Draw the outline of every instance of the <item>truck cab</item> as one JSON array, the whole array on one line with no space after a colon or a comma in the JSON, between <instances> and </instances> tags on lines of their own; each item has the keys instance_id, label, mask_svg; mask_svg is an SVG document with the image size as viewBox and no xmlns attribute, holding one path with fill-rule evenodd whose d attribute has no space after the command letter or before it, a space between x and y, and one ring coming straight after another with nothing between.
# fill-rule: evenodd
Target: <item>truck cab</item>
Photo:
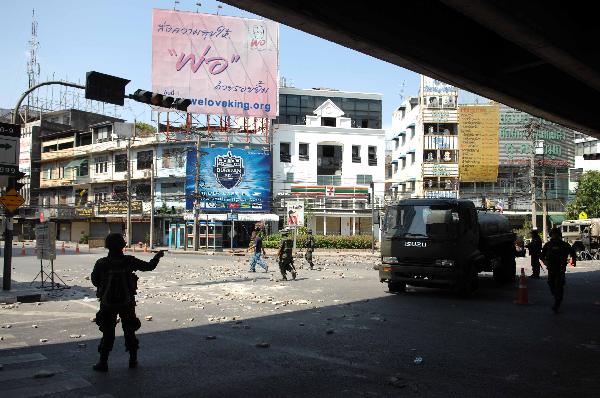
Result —
<instances>
[{"instance_id":1,"label":"truck cab","mask_svg":"<svg viewBox=\"0 0 600 398\"><path fill-rule=\"evenodd\" d=\"M407 285L432 287L439 286L453 287L466 295L476 289L479 271L492 270L501 278L501 273L506 272L505 278L509 277L510 271L503 270L502 250L512 253L512 261L514 265L514 234L509 231L508 222L503 216L485 213L479 215L472 201L453 199L406 199L387 207L384 220L381 247L382 264L379 270L380 282L387 282L390 292L403 291ZM502 241L503 249L497 245Z\"/></svg>"}]
</instances>

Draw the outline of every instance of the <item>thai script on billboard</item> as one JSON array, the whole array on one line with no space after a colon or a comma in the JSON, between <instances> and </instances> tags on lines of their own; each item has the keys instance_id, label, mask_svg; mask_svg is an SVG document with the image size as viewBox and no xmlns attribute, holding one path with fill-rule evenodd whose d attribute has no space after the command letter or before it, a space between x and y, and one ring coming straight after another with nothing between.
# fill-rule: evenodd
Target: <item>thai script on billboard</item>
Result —
<instances>
[{"instance_id":1,"label":"thai script on billboard","mask_svg":"<svg viewBox=\"0 0 600 398\"><path fill-rule=\"evenodd\" d=\"M423 95L436 94L452 94L456 95L458 92L457 88L449 84L436 79L432 78L422 75L422 85Z\"/></svg>"},{"instance_id":2,"label":"thai script on billboard","mask_svg":"<svg viewBox=\"0 0 600 398\"><path fill-rule=\"evenodd\" d=\"M535 151L535 143L543 141L544 154L535 159L536 165L563 168L573 167L574 161L574 132L568 128L540 119L521 111L519 111L502 105L500 112L499 138L500 142L500 164L508 166L530 166L532 157Z\"/></svg>"},{"instance_id":3,"label":"thai script on billboard","mask_svg":"<svg viewBox=\"0 0 600 398\"><path fill-rule=\"evenodd\" d=\"M153 91L166 95L191 99L188 111L194 113L276 118L278 111L278 47L279 37L278 24L271 21L207 14L154 9L153 13L152 34L152 83Z\"/></svg>"},{"instance_id":4,"label":"thai script on billboard","mask_svg":"<svg viewBox=\"0 0 600 398\"><path fill-rule=\"evenodd\" d=\"M257 149L226 148L202 148L199 173L198 208L203 211L214 212L257 212L270 210L271 188L271 152ZM196 148L190 147L187 154L186 173L186 209L191 210L194 204L196 179Z\"/></svg>"},{"instance_id":5,"label":"thai script on billboard","mask_svg":"<svg viewBox=\"0 0 600 398\"><path fill-rule=\"evenodd\" d=\"M496 182L498 177L499 155L499 105L488 105L476 106L460 106L459 111L459 177L461 182Z\"/></svg>"}]
</instances>

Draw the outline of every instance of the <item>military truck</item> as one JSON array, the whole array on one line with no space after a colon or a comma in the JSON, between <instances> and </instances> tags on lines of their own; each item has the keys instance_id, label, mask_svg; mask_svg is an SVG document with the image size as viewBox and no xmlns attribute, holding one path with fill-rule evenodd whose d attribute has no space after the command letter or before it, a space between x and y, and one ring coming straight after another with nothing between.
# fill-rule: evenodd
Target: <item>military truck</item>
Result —
<instances>
[{"instance_id":1,"label":"military truck","mask_svg":"<svg viewBox=\"0 0 600 398\"><path fill-rule=\"evenodd\" d=\"M381 254L382 264L379 268L380 281L387 283L390 292L404 291L407 285L430 287L451 287L464 296L470 295L478 287L478 274L485 271L492 272L495 280L500 283L506 283L514 280L516 272L515 253L515 234L511 231L508 219L501 214L477 210L472 201L453 199L406 199L386 207L381 244Z\"/></svg>"},{"instance_id":2,"label":"military truck","mask_svg":"<svg viewBox=\"0 0 600 398\"><path fill-rule=\"evenodd\" d=\"M577 220L566 220L562 222L561 227L563 239L565 241L572 245L577 254L578 260L584 260L589 259L584 257L583 253L589 253L588 256L592 253L596 253L600 248L600 218L589 218L591 219Z\"/></svg>"}]
</instances>

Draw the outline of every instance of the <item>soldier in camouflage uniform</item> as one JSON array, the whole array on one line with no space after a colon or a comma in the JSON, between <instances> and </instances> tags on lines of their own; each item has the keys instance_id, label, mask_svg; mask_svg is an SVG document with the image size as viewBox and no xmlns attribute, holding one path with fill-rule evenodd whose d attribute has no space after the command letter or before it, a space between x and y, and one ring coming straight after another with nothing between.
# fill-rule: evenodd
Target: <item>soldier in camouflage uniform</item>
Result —
<instances>
[{"instance_id":1,"label":"soldier in camouflage uniform","mask_svg":"<svg viewBox=\"0 0 600 398\"><path fill-rule=\"evenodd\" d=\"M286 229L281 232L282 238L278 253L278 259L280 271L282 275L282 280L287 280L286 272L291 272L292 278L296 280L296 271L293 262L293 240L289 237L289 233Z\"/></svg>"},{"instance_id":2,"label":"soldier in camouflage uniform","mask_svg":"<svg viewBox=\"0 0 600 398\"><path fill-rule=\"evenodd\" d=\"M315 240L312 234L312 230L308 230L308 235L305 242L305 246L306 250L305 257L306 260L309 264L310 269L313 270L314 266L313 259L313 254L315 247Z\"/></svg>"}]
</instances>

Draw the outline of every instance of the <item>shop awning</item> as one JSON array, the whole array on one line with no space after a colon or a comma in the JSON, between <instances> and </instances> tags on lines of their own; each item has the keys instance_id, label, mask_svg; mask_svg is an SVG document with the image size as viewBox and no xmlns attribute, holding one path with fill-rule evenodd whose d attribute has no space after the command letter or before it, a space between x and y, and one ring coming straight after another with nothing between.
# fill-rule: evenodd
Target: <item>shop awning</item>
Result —
<instances>
[{"instance_id":1,"label":"shop awning","mask_svg":"<svg viewBox=\"0 0 600 398\"><path fill-rule=\"evenodd\" d=\"M399 155L398 159L402 159L406 158L406 154L403 154Z\"/></svg>"},{"instance_id":2,"label":"shop awning","mask_svg":"<svg viewBox=\"0 0 600 398\"><path fill-rule=\"evenodd\" d=\"M87 158L82 158L80 159L76 159L69 162L65 167L66 168L77 168L81 166L82 164L83 163L87 161Z\"/></svg>"},{"instance_id":3,"label":"shop awning","mask_svg":"<svg viewBox=\"0 0 600 398\"><path fill-rule=\"evenodd\" d=\"M404 131L402 131L398 133L397 136L398 137L407 135L406 134L406 132Z\"/></svg>"},{"instance_id":4,"label":"shop awning","mask_svg":"<svg viewBox=\"0 0 600 398\"><path fill-rule=\"evenodd\" d=\"M415 123L412 123L408 125L407 128L414 128L415 127Z\"/></svg>"},{"instance_id":5,"label":"shop awning","mask_svg":"<svg viewBox=\"0 0 600 398\"><path fill-rule=\"evenodd\" d=\"M548 216L550 221L553 225L557 225L562 224L562 222L566 220L566 216L562 214L557 214L559 215L550 215Z\"/></svg>"},{"instance_id":6,"label":"shop awning","mask_svg":"<svg viewBox=\"0 0 600 398\"><path fill-rule=\"evenodd\" d=\"M406 152L409 153L414 153L417 151L414 149L410 149Z\"/></svg>"},{"instance_id":7,"label":"shop awning","mask_svg":"<svg viewBox=\"0 0 600 398\"><path fill-rule=\"evenodd\" d=\"M391 164L397 164L398 163L398 159L395 159L391 161Z\"/></svg>"}]
</instances>

